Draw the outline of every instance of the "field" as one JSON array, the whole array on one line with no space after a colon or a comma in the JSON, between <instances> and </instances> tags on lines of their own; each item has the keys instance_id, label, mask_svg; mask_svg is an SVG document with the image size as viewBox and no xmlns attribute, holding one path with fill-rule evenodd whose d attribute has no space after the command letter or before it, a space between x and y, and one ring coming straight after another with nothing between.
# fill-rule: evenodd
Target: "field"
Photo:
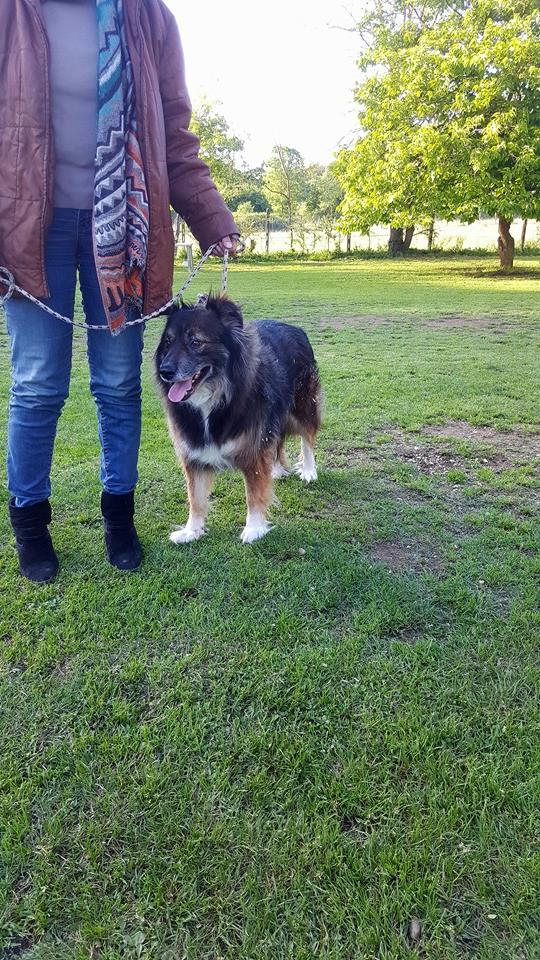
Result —
<instances>
[{"instance_id":1,"label":"field","mask_svg":"<svg viewBox=\"0 0 540 960\"><path fill-rule=\"evenodd\" d=\"M306 326L319 359L326 395L326 417L319 450L320 481L305 489L294 476L279 482L274 531L256 545L242 547L243 487L239 476L222 475L216 486L209 536L185 548L172 547L166 535L187 516L183 489L152 380L151 357L160 324L148 330L138 524L145 551L144 568L125 576L105 564L99 504L97 431L82 339L78 335L71 396L61 423L54 469L54 536L62 567L57 583L40 589L20 581L4 503L0 515L0 960L270 960L536 960L540 955L540 659L540 344L538 263L522 258L514 279L493 273L493 258L381 260L233 265L229 288L249 317L284 317ZM8 383L7 351L0 352L3 437ZM216 267L195 288L220 279Z\"/></svg>"},{"instance_id":2,"label":"field","mask_svg":"<svg viewBox=\"0 0 540 960\"><path fill-rule=\"evenodd\" d=\"M434 242L435 248L440 251L481 250L497 251L498 224L496 218L486 218L469 224L457 221L436 221L435 225ZM387 250L388 238L388 226L374 226L368 235L354 232L351 237L353 250ZM242 222L243 228L250 241L254 239L256 252L263 253L266 244L265 229L266 214L260 213L244 217ZM281 251L288 251L290 247L290 238L287 230L281 229L278 222L272 221L269 246L271 254ZM308 250L327 250L327 239L320 229L318 232L306 231L306 244ZM526 234L527 243L531 243L537 246L540 239L540 222L530 220L527 225ZM417 229L412 244L416 250L427 250L427 229ZM519 250L523 221L515 219L512 226L512 232ZM345 238L341 236L341 247L345 248ZM299 248L298 238L295 248ZM335 245L332 240L331 249Z\"/></svg>"}]
</instances>

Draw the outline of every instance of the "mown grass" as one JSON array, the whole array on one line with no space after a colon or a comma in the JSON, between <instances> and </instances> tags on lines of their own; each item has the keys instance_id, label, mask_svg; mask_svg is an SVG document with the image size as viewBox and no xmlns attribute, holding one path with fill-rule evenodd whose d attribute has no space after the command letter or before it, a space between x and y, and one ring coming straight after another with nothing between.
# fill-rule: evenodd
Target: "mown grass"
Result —
<instances>
[{"instance_id":1,"label":"mown grass","mask_svg":"<svg viewBox=\"0 0 540 960\"><path fill-rule=\"evenodd\" d=\"M310 331L326 389L326 423L321 438L319 483L305 490L293 477L280 483L272 534L248 549L239 543L244 507L241 480L229 474L218 479L209 537L182 550L169 545L166 533L186 516L184 493L152 382L151 355L159 327L148 330L138 517L146 558L140 573L123 577L104 562L98 503L98 449L82 339L77 339L72 391L57 443L54 477L54 535L63 568L56 584L38 590L18 580L12 538L1 516L0 819L0 957L4 960L278 960L394 960L414 956L430 959L532 960L540 955L538 816L539 782L540 496L536 431L540 396L538 310L540 285L535 278L495 279L490 258L233 267L230 292L244 303L246 317L294 317ZM425 428L450 421L478 425L478 440L434 438ZM8 364L2 351L1 381L7 397ZM504 456L505 434L522 452Z\"/></svg>"}]
</instances>

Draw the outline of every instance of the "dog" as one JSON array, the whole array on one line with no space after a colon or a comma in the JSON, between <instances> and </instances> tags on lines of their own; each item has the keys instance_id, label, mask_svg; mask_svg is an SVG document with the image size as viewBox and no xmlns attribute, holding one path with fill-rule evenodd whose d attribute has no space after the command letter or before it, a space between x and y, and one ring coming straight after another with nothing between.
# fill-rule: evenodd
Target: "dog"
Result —
<instances>
[{"instance_id":1,"label":"dog","mask_svg":"<svg viewBox=\"0 0 540 960\"><path fill-rule=\"evenodd\" d=\"M207 297L206 303L180 306L171 310L155 355L156 377L162 393L171 438L185 474L189 503L189 517L186 525L169 537L176 544L194 541L204 535L212 485L216 472L227 469L238 469L244 474L247 504L247 517L241 536L242 543L248 544L260 539L272 528L266 515L273 497L273 479L288 476L289 470L284 449L287 435L298 435L301 439L301 457L294 469L307 484L317 479L314 451L315 439L321 423L322 393L317 364L307 335L300 328L276 321L257 321L245 325L240 307L224 295Z\"/></svg>"}]
</instances>

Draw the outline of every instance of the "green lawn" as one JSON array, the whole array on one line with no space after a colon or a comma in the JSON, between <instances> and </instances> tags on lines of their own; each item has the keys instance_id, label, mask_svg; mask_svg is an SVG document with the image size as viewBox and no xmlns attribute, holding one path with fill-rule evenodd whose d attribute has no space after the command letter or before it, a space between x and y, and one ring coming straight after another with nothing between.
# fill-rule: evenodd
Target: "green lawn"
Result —
<instances>
[{"instance_id":1,"label":"green lawn","mask_svg":"<svg viewBox=\"0 0 540 960\"><path fill-rule=\"evenodd\" d=\"M82 338L78 336L72 390L58 437L54 476L54 535L62 566L57 583L38 589L18 580L13 540L0 504L0 960L397 960L415 956L424 960L536 960L540 955L540 478L539 284L536 262L520 260L521 276L505 280L492 273L493 257L390 262L373 259L302 264L234 265L230 292L245 305L245 315L297 319L311 334L326 391L326 417L319 452L320 480L307 489L294 477L279 483L274 531L250 548L238 541L244 517L243 486L237 475L219 477L208 538L182 549L169 544L166 534L186 517L185 495L152 381L151 358L160 323L148 332L138 516L146 558L141 572L124 576L104 563L97 474L98 448ZM1 349L3 435L8 379L6 351ZM216 267L202 283L220 282Z\"/></svg>"}]
</instances>

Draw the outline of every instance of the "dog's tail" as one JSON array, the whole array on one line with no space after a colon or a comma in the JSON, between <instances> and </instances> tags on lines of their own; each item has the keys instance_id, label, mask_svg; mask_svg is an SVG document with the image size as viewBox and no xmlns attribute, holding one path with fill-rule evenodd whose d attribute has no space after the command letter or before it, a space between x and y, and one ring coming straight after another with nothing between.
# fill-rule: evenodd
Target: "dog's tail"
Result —
<instances>
[{"instance_id":1,"label":"dog's tail","mask_svg":"<svg viewBox=\"0 0 540 960\"><path fill-rule=\"evenodd\" d=\"M317 364L314 360L303 368L296 381L293 415L298 424L302 428L302 432L312 445L321 426L323 413L323 393Z\"/></svg>"}]
</instances>

